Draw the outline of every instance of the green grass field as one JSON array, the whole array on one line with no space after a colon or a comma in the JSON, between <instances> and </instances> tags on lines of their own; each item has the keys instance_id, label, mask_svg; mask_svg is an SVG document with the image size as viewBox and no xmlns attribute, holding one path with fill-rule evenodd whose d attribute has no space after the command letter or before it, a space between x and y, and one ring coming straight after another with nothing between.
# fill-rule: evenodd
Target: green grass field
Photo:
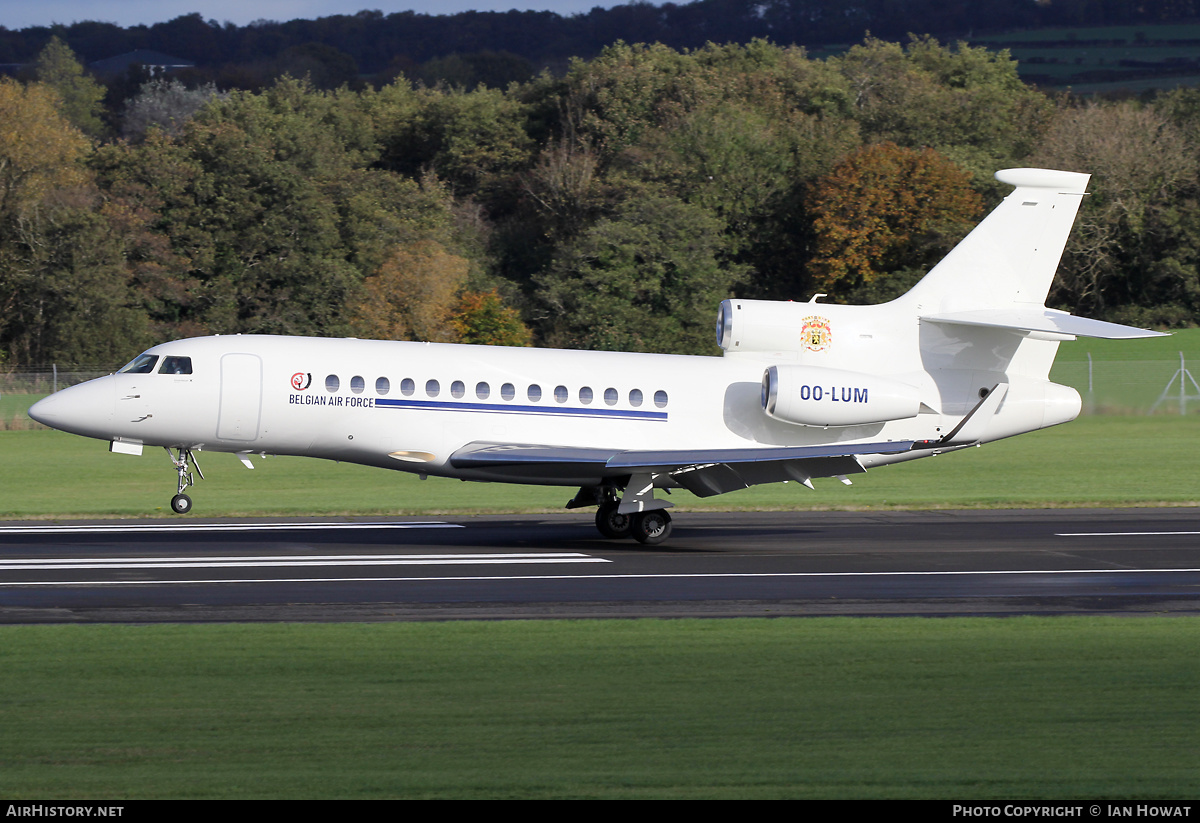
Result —
<instances>
[{"instance_id":1,"label":"green grass field","mask_svg":"<svg viewBox=\"0 0 1200 823\"><path fill-rule=\"evenodd\" d=\"M1196 40L1200 40L1200 24L1068 28L1005 32L972 38L972 45L993 48L1008 48L1023 77L1037 77L1039 82L1061 85L1069 84L1076 93L1175 87L1195 83L1195 76L1186 75L1188 62L1195 59L1197 52ZM1111 74L1111 79L1090 83L1082 73L1106 72Z\"/></svg>"},{"instance_id":2,"label":"green grass field","mask_svg":"<svg viewBox=\"0 0 1200 823\"><path fill-rule=\"evenodd\" d=\"M678 510L746 510L1027 507L1143 505L1195 505L1200 503L1200 416L1087 416L1069 424L959 452L878 469L852 477L854 485L847 488L834 479L817 480L815 492L795 483L767 485L702 500L680 489L670 495ZM413 475L313 459L281 457L258 459L252 472L230 454L202 453L199 460L207 478L193 488L194 516L301 515L457 514L560 511L575 489L471 483L436 478L423 481ZM171 515L168 503L175 487L175 473L162 449L149 449L140 457L108 453L105 443L46 430L0 432L0 517L10 519Z\"/></svg>"},{"instance_id":3,"label":"green grass field","mask_svg":"<svg viewBox=\"0 0 1200 823\"><path fill-rule=\"evenodd\" d=\"M0 796L15 799L202 798L892 798L1005 799L1194 798L1200 789L1196 684L1200 676L1200 621L1163 618L1020 618L1012 619L784 619L270 626L0 627Z\"/></svg>"}]
</instances>

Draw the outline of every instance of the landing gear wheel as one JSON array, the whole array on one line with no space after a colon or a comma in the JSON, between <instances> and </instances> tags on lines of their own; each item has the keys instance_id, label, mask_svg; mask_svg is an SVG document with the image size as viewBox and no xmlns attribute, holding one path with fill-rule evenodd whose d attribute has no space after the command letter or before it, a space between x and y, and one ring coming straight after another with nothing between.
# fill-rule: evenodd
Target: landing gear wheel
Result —
<instances>
[{"instance_id":1,"label":"landing gear wheel","mask_svg":"<svg viewBox=\"0 0 1200 823\"><path fill-rule=\"evenodd\" d=\"M178 514L186 514L192 509L192 502L190 497L184 494L178 494L171 499L171 507L174 512Z\"/></svg>"},{"instance_id":2,"label":"landing gear wheel","mask_svg":"<svg viewBox=\"0 0 1200 823\"><path fill-rule=\"evenodd\" d=\"M601 504L596 515L596 527L604 537L612 539L620 539L630 536L632 516L618 513L619 504L615 502Z\"/></svg>"},{"instance_id":3,"label":"landing gear wheel","mask_svg":"<svg viewBox=\"0 0 1200 823\"><path fill-rule=\"evenodd\" d=\"M664 509L637 513L631 516L631 528L632 536L640 543L647 545L656 545L665 541L671 533L672 529L670 516Z\"/></svg>"}]
</instances>

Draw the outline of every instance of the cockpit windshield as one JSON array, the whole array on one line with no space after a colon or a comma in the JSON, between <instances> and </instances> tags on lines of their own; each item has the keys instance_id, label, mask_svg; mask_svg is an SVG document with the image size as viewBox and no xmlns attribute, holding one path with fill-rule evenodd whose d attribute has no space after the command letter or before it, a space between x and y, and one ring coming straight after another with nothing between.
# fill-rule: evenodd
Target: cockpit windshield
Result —
<instances>
[{"instance_id":1,"label":"cockpit windshield","mask_svg":"<svg viewBox=\"0 0 1200 823\"><path fill-rule=\"evenodd\" d=\"M192 374L192 363L190 357L178 356L165 356L162 365L159 369L159 374L165 374L188 375Z\"/></svg>"},{"instance_id":2,"label":"cockpit windshield","mask_svg":"<svg viewBox=\"0 0 1200 823\"><path fill-rule=\"evenodd\" d=\"M140 355L132 361L117 371L117 373L147 374L152 372L159 356L147 353Z\"/></svg>"}]
</instances>

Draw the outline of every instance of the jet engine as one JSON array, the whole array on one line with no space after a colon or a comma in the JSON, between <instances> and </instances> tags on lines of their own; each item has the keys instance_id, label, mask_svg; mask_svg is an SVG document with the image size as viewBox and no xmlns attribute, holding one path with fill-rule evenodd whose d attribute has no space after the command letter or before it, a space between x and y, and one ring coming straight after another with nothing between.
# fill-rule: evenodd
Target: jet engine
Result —
<instances>
[{"instance_id":1,"label":"jet engine","mask_svg":"<svg viewBox=\"0 0 1200 823\"><path fill-rule=\"evenodd\" d=\"M858 372L803 365L773 365L764 372L762 387L762 404L766 413L775 419L794 424L820 427L871 424L914 417L919 413L921 402L917 387L878 376Z\"/></svg>"},{"instance_id":2,"label":"jet engine","mask_svg":"<svg viewBox=\"0 0 1200 823\"><path fill-rule=\"evenodd\" d=\"M797 351L805 346L800 337L803 325L808 315L827 313L830 306L776 301L728 299L720 303L716 324L717 344L728 353L751 352Z\"/></svg>"}]
</instances>

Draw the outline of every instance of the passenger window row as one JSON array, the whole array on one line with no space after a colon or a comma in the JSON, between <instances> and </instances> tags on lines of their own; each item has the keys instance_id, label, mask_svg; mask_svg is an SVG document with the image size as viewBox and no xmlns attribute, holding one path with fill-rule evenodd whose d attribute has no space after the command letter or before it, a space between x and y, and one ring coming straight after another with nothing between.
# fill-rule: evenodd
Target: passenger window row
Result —
<instances>
[{"instance_id":1,"label":"passenger window row","mask_svg":"<svg viewBox=\"0 0 1200 823\"><path fill-rule=\"evenodd\" d=\"M493 389L487 381L481 381L474 385L474 397L480 400L491 400ZM464 382L457 380L449 385L449 395L457 400L467 397L468 389ZM428 379L424 385L424 395L430 398L439 397L442 391L441 383L436 379ZM403 378L398 389L403 396L410 397L417 393L417 383L411 378ZM539 384L531 384L524 389L527 400L536 403L542 401L543 391ZM499 389L499 397L505 401L513 401L517 395L517 389L513 383L503 383ZM565 405L570 399L571 393L566 386L557 385L552 393L555 402ZM580 387L576 395L578 402L586 406L593 402L595 395L591 387ZM644 402L643 391L635 388L628 391L627 398L630 407L641 407ZM375 382L375 393L380 396L386 396L391 390L391 381L386 377L378 377ZM605 405L614 406L619 402L619 392L610 386L604 390L602 395ZM356 375L350 379L349 388L355 394L362 394L367 386L364 378ZM341 381L338 375L330 374L325 378L325 387L328 392L336 392L340 389ZM663 390L656 390L653 395L653 404L660 409L668 405L668 394Z\"/></svg>"}]
</instances>

